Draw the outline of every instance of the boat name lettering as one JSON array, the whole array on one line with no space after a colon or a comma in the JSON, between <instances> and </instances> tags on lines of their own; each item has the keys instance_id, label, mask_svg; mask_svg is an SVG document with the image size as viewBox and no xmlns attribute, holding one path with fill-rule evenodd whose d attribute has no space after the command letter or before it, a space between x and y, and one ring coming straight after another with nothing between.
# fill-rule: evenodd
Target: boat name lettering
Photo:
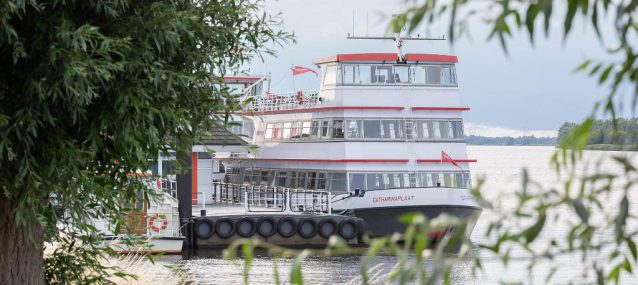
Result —
<instances>
[{"instance_id":1,"label":"boat name lettering","mask_svg":"<svg viewBox=\"0 0 638 285\"><path fill-rule=\"evenodd\" d=\"M410 195L412 196L395 196L377 197L373 197L373 203L386 202L398 202L409 201L414 200L415 195Z\"/></svg>"}]
</instances>

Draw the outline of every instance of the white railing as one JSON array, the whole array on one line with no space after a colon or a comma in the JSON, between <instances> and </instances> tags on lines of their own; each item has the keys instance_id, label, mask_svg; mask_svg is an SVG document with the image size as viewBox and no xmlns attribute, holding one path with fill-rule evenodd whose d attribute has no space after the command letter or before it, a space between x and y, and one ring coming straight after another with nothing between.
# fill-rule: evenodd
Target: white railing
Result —
<instances>
[{"instance_id":1,"label":"white railing","mask_svg":"<svg viewBox=\"0 0 638 285\"><path fill-rule=\"evenodd\" d=\"M242 205L247 212L299 212L324 213L331 214L331 193L327 191L298 189L279 187L244 185L217 182L213 182L212 204L223 204Z\"/></svg>"},{"instance_id":2,"label":"white railing","mask_svg":"<svg viewBox=\"0 0 638 285\"><path fill-rule=\"evenodd\" d=\"M322 104L317 91L310 91L304 92L300 91L295 93L277 94L249 97L245 97L242 103L247 102L247 104L243 111L247 112L258 112L269 111L286 110L303 109L317 107L317 105Z\"/></svg>"}]
</instances>

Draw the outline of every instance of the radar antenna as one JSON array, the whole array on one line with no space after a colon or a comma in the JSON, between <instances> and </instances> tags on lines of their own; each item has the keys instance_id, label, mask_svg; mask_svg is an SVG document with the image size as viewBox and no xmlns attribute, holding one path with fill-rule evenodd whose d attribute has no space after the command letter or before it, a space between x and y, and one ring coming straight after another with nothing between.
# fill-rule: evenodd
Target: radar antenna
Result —
<instances>
[{"instance_id":1,"label":"radar antenna","mask_svg":"<svg viewBox=\"0 0 638 285\"><path fill-rule=\"evenodd\" d=\"M349 32L346 38L349 39L355 39L378 40L393 40L395 44L395 50L398 57L398 61L405 62L406 60L405 56L402 50L404 40L405 41L414 40L439 41L446 40L444 35L438 38L424 37L420 37L420 33L416 37L408 36L402 37L400 32L395 32L393 37L387 36L367 36L367 26L366 29L366 36L354 36L354 27L352 35ZM354 26L354 18L353 20L353 28ZM404 26L401 30L405 30Z\"/></svg>"}]
</instances>

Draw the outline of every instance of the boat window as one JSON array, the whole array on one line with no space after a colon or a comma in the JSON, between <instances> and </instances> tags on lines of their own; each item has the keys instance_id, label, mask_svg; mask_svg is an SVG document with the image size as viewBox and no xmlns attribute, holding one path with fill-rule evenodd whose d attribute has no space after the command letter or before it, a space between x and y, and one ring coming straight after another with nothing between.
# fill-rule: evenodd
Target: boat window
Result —
<instances>
[{"instance_id":1,"label":"boat window","mask_svg":"<svg viewBox=\"0 0 638 285\"><path fill-rule=\"evenodd\" d=\"M441 66L434 65L430 66L427 66L427 80L428 84L433 85L451 85L456 84L456 80L454 74L454 68L451 66Z\"/></svg>"},{"instance_id":2,"label":"boat window","mask_svg":"<svg viewBox=\"0 0 638 285\"><path fill-rule=\"evenodd\" d=\"M355 76L354 83L357 84L368 84L372 83L372 67L369 65L357 65L355 71Z\"/></svg>"},{"instance_id":3,"label":"boat window","mask_svg":"<svg viewBox=\"0 0 638 285\"><path fill-rule=\"evenodd\" d=\"M445 139L450 138L448 134L449 127L447 126L449 125L447 121L438 121L439 125L440 132L441 134L440 138L441 138Z\"/></svg>"},{"instance_id":4,"label":"boat window","mask_svg":"<svg viewBox=\"0 0 638 285\"><path fill-rule=\"evenodd\" d=\"M317 172L308 172L308 189L314 190L315 188L316 190L317 176Z\"/></svg>"},{"instance_id":5,"label":"boat window","mask_svg":"<svg viewBox=\"0 0 638 285\"><path fill-rule=\"evenodd\" d=\"M436 138L438 139L442 138L440 125L439 122L440 121L434 121L433 124L433 133L430 137Z\"/></svg>"},{"instance_id":6,"label":"boat window","mask_svg":"<svg viewBox=\"0 0 638 285\"><path fill-rule=\"evenodd\" d=\"M441 67L439 66L427 66L427 83L433 85L437 85L441 84Z\"/></svg>"},{"instance_id":7,"label":"boat window","mask_svg":"<svg viewBox=\"0 0 638 285\"><path fill-rule=\"evenodd\" d=\"M323 82L324 85L334 85L336 84L337 74L337 66L333 64L331 65L326 66L326 70Z\"/></svg>"},{"instance_id":8,"label":"boat window","mask_svg":"<svg viewBox=\"0 0 638 285\"><path fill-rule=\"evenodd\" d=\"M366 182L367 190L370 190L385 189L385 185L382 173L368 173L366 176Z\"/></svg>"},{"instance_id":9,"label":"boat window","mask_svg":"<svg viewBox=\"0 0 638 285\"><path fill-rule=\"evenodd\" d=\"M343 74L343 83L346 84L357 84L360 83L355 80L355 67L358 67L354 65L344 65L342 66Z\"/></svg>"},{"instance_id":10,"label":"boat window","mask_svg":"<svg viewBox=\"0 0 638 285\"><path fill-rule=\"evenodd\" d=\"M290 139L291 137L291 129L292 123L288 122L283 124L282 136L280 137L283 139Z\"/></svg>"},{"instance_id":11,"label":"boat window","mask_svg":"<svg viewBox=\"0 0 638 285\"><path fill-rule=\"evenodd\" d=\"M301 132L301 122L294 122L292 123L291 132L291 139L296 140L300 138Z\"/></svg>"},{"instance_id":12,"label":"boat window","mask_svg":"<svg viewBox=\"0 0 638 285\"><path fill-rule=\"evenodd\" d=\"M380 121L376 120L364 120L363 123L363 130L364 130L363 134L365 138L381 138L381 126Z\"/></svg>"},{"instance_id":13,"label":"boat window","mask_svg":"<svg viewBox=\"0 0 638 285\"><path fill-rule=\"evenodd\" d=\"M311 132L311 137L314 138L319 138L319 131L320 121L312 121Z\"/></svg>"},{"instance_id":14,"label":"boat window","mask_svg":"<svg viewBox=\"0 0 638 285\"><path fill-rule=\"evenodd\" d=\"M330 191L337 192L347 192L346 179L346 174L344 173L328 173L329 187Z\"/></svg>"},{"instance_id":15,"label":"boat window","mask_svg":"<svg viewBox=\"0 0 638 285\"><path fill-rule=\"evenodd\" d=\"M330 136L330 132L329 134L330 128L330 121L322 121L321 124L321 137L324 138L329 138Z\"/></svg>"},{"instance_id":16,"label":"boat window","mask_svg":"<svg viewBox=\"0 0 638 285\"><path fill-rule=\"evenodd\" d=\"M347 122L346 120L347 128L346 137L349 138L362 138L362 129L361 131L362 125L362 121L358 120L348 120Z\"/></svg>"},{"instance_id":17,"label":"boat window","mask_svg":"<svg viewBox=\"0 0 638 285\"><path fill-rule=\"evenodd\" d=\"M302 123L302 128L301 133L300 135L302 139L307 139L310 137L311 131L311 123L310 121L306 121Z\"/></svg>"},{"instance_id":18,"label":"boat window","mask_svg":"<svg viewBox=\"0 0 638 285\"><path fill-rule=\"evenodd\" d=\"M316 182L317 188L315 189L320 190L325 190L326 188L326 173L322 172L319 172L317 176L317 184Z\"/></svg>"},{"instance_id":19,"label":"boat window","mask_svg":"<svg viewBox=\"0 0 638 285\"><path fill-rule=\"evenodd\" d=\"M362 173L352 173L350 174L349 175L349 184L350 182L349 189L350 191L354 191L356 189L366 189L365 184L365 177L366 175Z\"/></svg>"},{"instance_id":20,"label":"boat window","mask_svg":"<svg viewBox=\"0 0 638 285\"><path fill-rule=\"evenodd\" d=\"M417 65L412 67L412 81L414 84L425 85L426 83L426 66Z\"/></svg>"},{"instance_id":21,"label":"boat window","mask_svg":"<svg viewBox=\"0 0 638 285\"><path fill-rule=\"evenodd\" d=\"M306 176L307 178L307 173L305 172L299 172L297 183L297 187L300 188L307 188L306 181L307 181Z\"/></svg>"},{"instance_id":22,"label":"boat window","mask_svg":"<svg viewBox=\"0 0 638 285\"><path fill-rule=\"evenodd\" d=\"M394 77L392 71L392 66L372 66L372 72L373 76L371 84L372 83L383 84L390 83L394 83Z\"/></svg>"},{"instance_id":23,"label":"boat window","mask_svg":"<svg viewBox=\"0 0 638 285\"><path fill-rule=\"evenodd\" d=\"M273 138L273 125L272 123L268 123L266 126L265 133L264 138L265 136L265 139L269 140Z\"/></svg>"},{"instance_id":24,"label":"boat window","mask_svg":"<svg viewBox=\"0 0 638 285\"><path fill-rule=\"evenodd\" d=\"M398 120L382 120L381 123L381 134L380 134L382 138L391 139L396 139L401 138L400 127L399 128L400 125Z\"/></svg>"},{"instance_id":25,"label":"boat window","mask_svg":"<svg viewBox=\"0 0 638 285\"><path fill-rule=\"evenodd\" d=\"M405 65L407 66L394 66L394 83L410 83L409 72L409 66Z\"/></svg>"},{"instance_id":26,"label":"boat window","mask_svg":"<svg viewBox=\"0 0 638 285\"><path fill-rule=\"evenodd\" d=\"M451 66L446 66L441 68L441 84L445 85L449 85L456 84L455 73L454 75L454 70Z\"/></svg>"},{"instance_id":27,"label":"boat window","mask_svg":"<svg viewBox=\"0 0 638 285\"><path fill-rule=\"evenodd\" d=\"M286 187L287 173L288 172L278 172L277 179L276 187L277 186L282 187Z\"/></svg>"},{"instance_id":28,"label":"boat window","mask_svg":"<svg viewBox=\"0 0 638 285\"><path fill-rule=\"evenodd\" d=\"M343 120L334 120L332 124L332 137L335 138L344 138Z\"/></svg>"},{"instance_id":29,"label":"boat window","mask_svg":"<svg viewBox=\"0 0 638 285\"><path fill-rule=\"evenodd\" d=\"M454 121L452 122L451 122L453 130L454 138L463 138L464 136L463 130L463 126L461 121Z\"/></svg>"}]
</instances>

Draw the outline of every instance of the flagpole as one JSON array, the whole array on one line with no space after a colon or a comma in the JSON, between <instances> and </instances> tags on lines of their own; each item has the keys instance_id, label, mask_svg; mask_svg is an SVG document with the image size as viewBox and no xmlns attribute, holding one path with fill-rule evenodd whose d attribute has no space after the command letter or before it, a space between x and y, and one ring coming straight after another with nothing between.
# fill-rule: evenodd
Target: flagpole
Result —
<instances>
[{"instance_id":1,"label":"flagpole","mask_svg":"<svg viewBox=\"0 0 638 285\"><path fill-rule=\"evenodd\" d=\"M438 178L440 179L443 178L443 151L441 147L441 152L440 169L440 174ZM439 179L438 183L439 188L442 184L440 180Z\"/></svg>"},{"instance_id":2,"label":"flagpole","mask_svg":"<svg viewBox=\"0 0 638 285\"><path fill-rule=\"evenodd\" d=\"M293 66L291 66L292 79L293 85L293 93L297 92L296 91L295 80L294 68L294 64Z\"/></svg>"}]
</instances>

